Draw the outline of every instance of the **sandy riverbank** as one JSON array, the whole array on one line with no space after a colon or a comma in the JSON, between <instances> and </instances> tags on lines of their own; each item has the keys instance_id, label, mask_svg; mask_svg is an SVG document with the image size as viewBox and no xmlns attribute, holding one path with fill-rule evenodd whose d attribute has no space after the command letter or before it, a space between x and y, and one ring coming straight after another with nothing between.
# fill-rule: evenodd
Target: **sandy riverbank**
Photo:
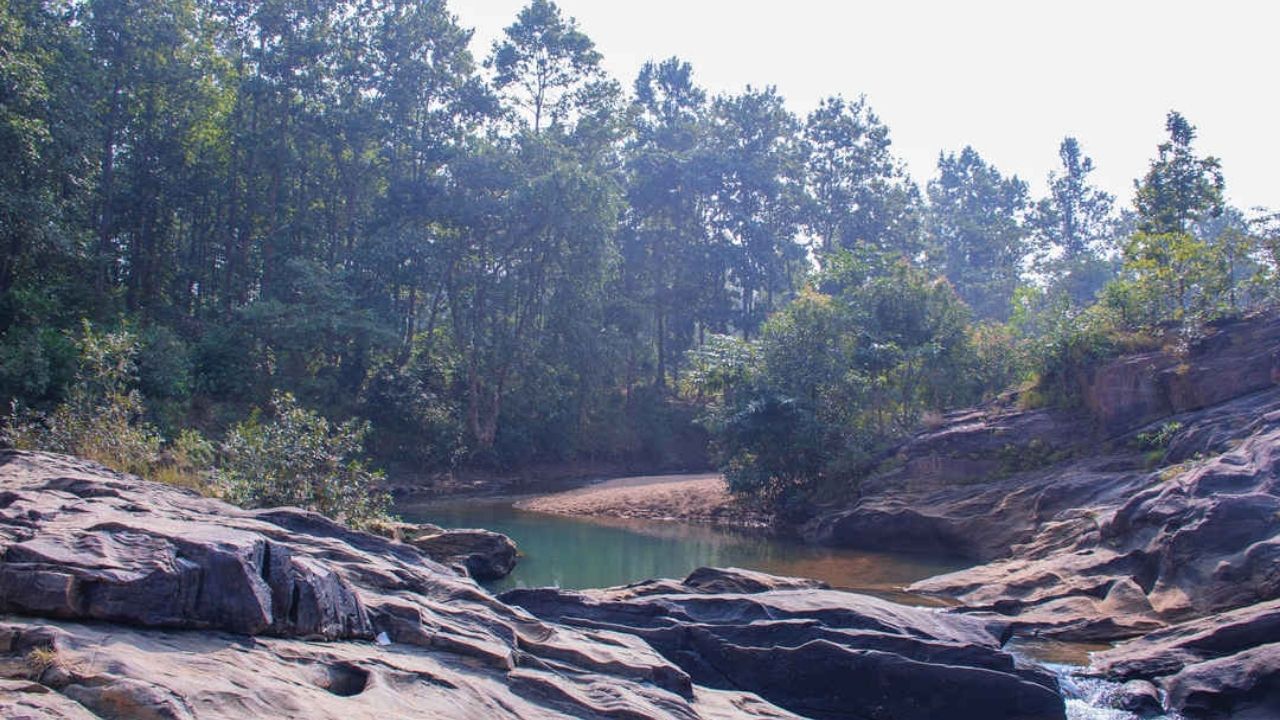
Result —
<instances>
[{"instance_id":1,"label":"sandy riverbank","mask_svg":"<svg viewBox=\"0 0 1280 720\"><path fill-rule=\"evenodd\" d=\"M718 474L683 474L619 478L571 491L541 496L518 502L516 506L520 509L566 515L724 524L750 524L754 519L753 514L743 507L730 495L723 477Z\"/></svg>"}]
</instances>

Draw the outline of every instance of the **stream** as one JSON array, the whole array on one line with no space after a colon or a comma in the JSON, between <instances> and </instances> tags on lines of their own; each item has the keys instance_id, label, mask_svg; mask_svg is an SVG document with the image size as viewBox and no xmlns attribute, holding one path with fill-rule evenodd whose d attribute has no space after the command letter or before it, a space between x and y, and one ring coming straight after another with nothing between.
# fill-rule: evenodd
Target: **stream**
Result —
<instances>
[{"instance_id":1,"label":"stream","mask_svg":"<svg viewBox=\"0 0 1280 720\"><path fill-rule=\"evenodd\" d=\"M666 521L573 517L523 510L512 505L527 496L454 500L396 508L406 521L431 523L448 528L483 528L510 535L523 554L511 576L484 584L493 592L519 587L553 586L570 589L611 587L654 578L681 579L701 566L736 567L778 575L815 578L841 589L856 590L915 605L932 605L940 602L903 592L902 588L917 580L966 567L963 559L866 552L847 549L817 547L773 536L760 529L739 529Z\"/></svg>"},{"instance_id":2,"label":"stream","mask_svg":"<svg viewBox=\"0 0 1280 720\"><path fill-rule=\"evenodd\" d=\"M736 567L779 575L820 579L835 588L860 592L911 605L947 605L945 601L907 593L902 588L918 580L967 567L970 563L958 558L872 552L813 546L771 535L761 529L740 529L666 521L564 516L521 509L513 505L531 495L458 499L399 506L396 510L406 521L431 523L447 528L483 528L509 535L521 550L521 559L509 577L482 584L495 594L511 588L553 586L567 589L604 588L655 578L681 579L701 566ZM1070 720L1128 720L1137 716L1106 708L1106 698L1119 688L1113 683L1076 677L1071 671L1088 663L1088 653L1104 646L1014 639L1007 650L1040 662L1059 676Z\"/></svg>"}]
</instances>

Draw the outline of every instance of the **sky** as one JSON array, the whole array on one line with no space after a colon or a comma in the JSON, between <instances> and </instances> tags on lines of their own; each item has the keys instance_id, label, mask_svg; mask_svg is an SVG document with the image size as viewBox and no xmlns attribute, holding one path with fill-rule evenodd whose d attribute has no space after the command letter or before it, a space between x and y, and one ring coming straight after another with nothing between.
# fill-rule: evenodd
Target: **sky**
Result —
<instances>
[{"instance_id":1,"label":"sky","mask_svg":"<svg viewBox=\"0 0 1280 720\"><path fill-rule=\"evenodd\" d=\"M1164 118L1174 108L1198 128L1197 151L1221 159L1229 202L1245 210L1259 205L1280 210L1280 99L1276 32L1280 25L1280 3L1267 0L1167 1L1133 0L876 0L787 0L783 2L716 0L557 0L603 54L605 68L628 89L644 61L677 56L693 65L695 81L713 94L739 92L746 86L776 86L794 113L807 114L825 96L865 97L889 128L895 152L921 186L934 175L938 154L971 146L1003 172L1020 176L1040 195L1063 136L1074 135L1095 164L1094 181L1127 206L1132 200L1134 179L1143 175L1165 136ZM474 29L473 52L482 59L527 0L451 0L451 8L463 26Z\"/></svg>"}]
</instances>

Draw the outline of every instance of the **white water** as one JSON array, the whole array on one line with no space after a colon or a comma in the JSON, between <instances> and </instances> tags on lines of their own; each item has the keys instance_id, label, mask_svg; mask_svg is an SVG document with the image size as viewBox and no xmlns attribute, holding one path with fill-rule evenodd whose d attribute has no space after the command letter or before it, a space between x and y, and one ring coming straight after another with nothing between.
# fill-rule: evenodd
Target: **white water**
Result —
<instances>
[{"instance_id":1,"label":"white water","mask_svg":"<svg viewBox=\"0 0 1280 720\"><path fill-rule=\"evenodd\" d=\"M1077 666L1051 663L1044 663L1045 667L1053 671L1057 676L1065 702L1068 720L1140 720L1138 715L1110 707L1113 699L1123 685L1118 683L1075 675L1081 668ZM1156 716L1149 720L1184 720L1180 714L1175 713Z\"/></svg>"}]
</instances>

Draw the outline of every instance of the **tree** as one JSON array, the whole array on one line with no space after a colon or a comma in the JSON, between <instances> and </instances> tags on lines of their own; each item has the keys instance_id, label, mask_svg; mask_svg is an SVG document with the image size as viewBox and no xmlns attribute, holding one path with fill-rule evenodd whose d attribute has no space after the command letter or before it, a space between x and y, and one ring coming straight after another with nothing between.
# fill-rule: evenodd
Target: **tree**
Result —
<instances>
[{"instance_id":1,"label":"tree","mask_svg":"<svg viewBox=\"0 0 1280 720\"><path fill-rule=\"evenodd\" d=\"M554 138L532 135L485 146L457 166L452 192L458 215L445 252L447 303L453 343L459 354L465 379L466 421L474 449L488 456L498 437L504 405L513 389L523 381L534 387L547 377L524 375L539 366L545 344L552 340L562 319L599 327L604 278L612 261L612 233L616 225L618 187L609 174ZM576 347L577 357L559 358L589 364L591 359Z\"/></svg>"},{"instance_id":2,"label":"tree","mask_svg":"<svg viewBox=\"0 0 1280 720\"><path fill-rule=\"evenodd\" d=\"M955 287L960 296L979 318L1003 320L1008 317L1013 292L1019 281L1022 261L1027 252L1027 233L1023 221L1028 201L1027 185L1015 176L1006 178L994 167L985 162L972 147L966 147L958 154L939 154L938 176L927 185L930 207L931 258Z\"/></svg>"},{"instance_id":3,"label":"tree","mask_svg":"<svg viewBox=\"0 0 1280 720\"><path fill-rule=\"evenodd\" d=\"M717 97L712 106L710 146L704 171L715 179L711 224L723 243L730 278L740 293L735 324L749 338L769 314L795 287L795 277L804 264L805 252L799 241L803 183L803 154L798 135L798 121L788 110L774 87L758 90L749 87L739 95Z\"/></svg>"},{"instance_id":4,"label":"tree","mask_svg":"<svg viewBox=\"0 0 1280 720\"><path fill-rule=\"evenodd\" d=\"M1150 325L1170 320L1179 321L1208 320L1216 314L1220 290L1225 285L1221 267L1211 246L1190 234L1183 232L1149 233L1140 231L1130 238L1124 250L1124 280L1134 309L1131 314L1143 324Z\"/></svg>"},{"instance_id":5,"label":"tree","mask_svg":"<svg viewBox=\"0 0 1280 720\"><path fill-rule=\"evenodd\" d=\"M232 501L249 508L292 506L313 510L358 529L389 518L390 497L374 488L381 476L371 471L358 459L369 425L355 421L335 424L320 415L301 406L288 393L276 393L273 398L269 418L257 412L229 432L217 474L223 492Z\"/></svg>"},{"instance_id":6,"label":"tree","mask_svg":"<svg viewBox=\"0 0 1280 720\"><path fill-rule=\"evenodd\" d=\"M505 29L505 39L496 41L487 64L495 71L493 83L506 99L525 114L524 122L536 133L541 132L545 123L556 124L567 121L578 107L590 98L594 84L604 79L600 66L601 56L590 39L579 30L573 18L565 19L559 7L549 0L533 0L519 12L516 22Z\"/></svg>"},{"instance_id":7,"label":"tree","mask_svg":"<svg viewBox=\"0 0 1280 720\"><path fill-rule=\"evenodd\" d=\"M1140 217L1140 231L1156 234L1188 232L1192 223L1214 217L1222 213L1224 182L1219 160L1213 157L1198 158L1191 147L1196 135L1194 127L1179 112L1171 111L1165 120L1170 139L1159 145L1157 157L1153 160L1147 173L1141 181L1135 180L1135 205Z\"/></svg>"},{"instance_id":8,"label":"tree","mask_svg":"<svg viewBox=\"0 0 1280 720\"><path fill-rule=\"evenodd\" d=\"M1112 229L1113 196L1091 185L1088 178L1094 168L1092 159L1084 155L1076 138L1066 137L1059 146L1060 170L1051 171L1048 178L1049 196L1038 203L1033 214L1031 223L1042 250L1059 249L1065 259L1076 260L1088 254L1096 254L1101 244L1109 239Z\"/></svg>"},{"instance_id":9,"label":"tree","mask_svg":"<svg viewBox=\"0 0 1280 720\"><path fill-rule=\"evenodd\" d=\"M1084 154L1075 138L1066 137L1059 146L1061 168L1050 172L1048 179L1049 195L1036 204L1029 214L1028 222L1036 251L1034 270L1046 291L1045 298L1055 305L1057 296L1065 297L1069 307L1079 308L1089 304L1114 273L1114 263L1108 258L1117 223L1113 213L1114 197L1091 185L1088 178L1093 169L1093 161Z\"/></svg>"},{"instance_id":10,"label":"tree","mask_svg":"<svg viewBox=\"0 0 1280 720\"><path fill-rule=\"evenodd\" d=\"M700 390L710 398L704 420L710 430L718 464L735 492L752 495L783 511L820 489L838 492L872 465L879 452L913 429L924 411L975 398L983 389L955 379L971 376L974 357L968 333L969 313L949 285L898 259L883 267L873 267L845 252L789 305L770 317L755 342L718 343L692 354Z\"/></svg>"},{"instance_id":11,"label":"tree","mask_svg":"<svg viewBox=\"0 0 1280 720\"><path fill-rule=\"evenodd\" d=\"M672 57L660 63L645 63L637 77L632 112L634 130L625 154L628 205L621 242L623 280L631 297L639 302L651 319L650 334L653 341L655 387L666 388L669 364L684 353L693 339L692 333L677 332L698 323L706 325L708 304L723 293L724 277L716 272L712 262L711 234L705 218L710 183L700 169L700 153L704 151L706 131L706 94L692 82L692 67Z\"/></svg>"},{"instance_id":12,"label":"tree","mask_svg":"<svg viewBox=\"0 0 1280 720\"><path fill-rule=\"evenodd\" d=\"M806 167L810 207L806 223L819 242L818 252L823 256L829 256L838 249L852 250L864 246L913 258L920 250L921 200L918 188L907 175L901 162L891 154L888 129L862 98L850 103L838 96L825 99L807 118L804 129L807 157Z\"/></svg>"}]
</instances>

